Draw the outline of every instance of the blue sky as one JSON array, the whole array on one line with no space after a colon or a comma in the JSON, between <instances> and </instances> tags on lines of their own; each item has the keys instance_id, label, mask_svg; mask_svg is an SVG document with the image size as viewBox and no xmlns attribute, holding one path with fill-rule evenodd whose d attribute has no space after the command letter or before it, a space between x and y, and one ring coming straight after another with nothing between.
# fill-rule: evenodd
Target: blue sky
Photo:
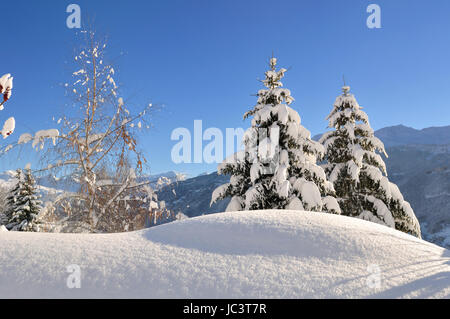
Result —
<instances>
[{"instance_id":1,"label":"blue sky","mask_svg":"<svg viewBox=\"0 0 450 319\"><path fill-rule=\"evenodd\" d=\"M109 37L109 55L116 60L117 79L123 86L122 95L137 104L151 102L166 105L152 117L154 128L140 139L150 163L151 173L173 170L194 175L215 170L217 164L174 164L171 159L171 148L176 142L170 140L171 131L179 126L193 130L194 119L202 119L204 128L249 127L249 122L242 121L242 115L256 103L255 93L262 87L257 78L262 78L273 50L281 67L290 68L283 82L296 100L292 107L300 113L303 125L315 135L327 129L325 118L341 88L343 73L359 102L367 113L374 129L400 124L417 128L450 125L450 18L450 4L448 0L369 1L355 0L333 1L238 1L234 0L184 1L106 1L100 0L78 1L31 1L18 0L2 3L2 43L0 53L0 74L12 73L15 78L13 96L1 113L2 121L11 116L16 117L16 139L21 133L54 127L51 116L60 114L67 102L61 84L72 71L66 64L72 57L76 30L66 28L66 6L71 3L79 4L82 11L82 21L93 20L96 29ZM25 148L19 153L1 157L1 169L12 169L37 159L30 148ZM370 29L366 27L367 5L375 3L381 7L382 29Z\"/></svg>"}]
</instances>

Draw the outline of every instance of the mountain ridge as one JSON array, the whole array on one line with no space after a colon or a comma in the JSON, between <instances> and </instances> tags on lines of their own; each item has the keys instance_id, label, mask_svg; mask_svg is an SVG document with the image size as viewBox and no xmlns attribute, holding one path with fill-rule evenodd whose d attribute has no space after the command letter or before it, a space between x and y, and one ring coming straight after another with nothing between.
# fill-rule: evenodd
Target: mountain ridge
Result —
<instances>
[{"instance_id":1,"label":"mountain ridge","mask_svg":"<svg viewBox=\"0 0 450 319\"><path fill-rule=\"evenodd\" d=\"M450 144L450 126L434 126L421 129L417 129L400 124L393 126L385 127L375 131L375 136L382 140L386 147L414 144L433 145L437 145ZM323 133L322 134L318 134L312 137L312 139L318 141Z\"/></svg>"}]
</instances>

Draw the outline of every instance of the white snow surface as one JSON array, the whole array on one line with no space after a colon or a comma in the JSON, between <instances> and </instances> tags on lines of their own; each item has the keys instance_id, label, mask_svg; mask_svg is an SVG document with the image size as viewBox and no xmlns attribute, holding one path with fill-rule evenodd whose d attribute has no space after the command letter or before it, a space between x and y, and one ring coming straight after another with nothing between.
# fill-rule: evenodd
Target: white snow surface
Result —
<instances>
[{"instance_id":1,"label":"white snow surface","mask_svg":"<svg viewBox=\"0 0 450 319\"><path fill-rule=\"evenodd\" d=\"M298 211L268 210L262 211L220 213L175 222L136 232L116 234L65 234L0 232L0 298L139 298L329 298L450 298L450 251L387 227L354 218L330 214ZM69 289L66 284L71 270L76 269L72 265L79 265L81 272L81 288Z\"/></svg>"}]
</instances>

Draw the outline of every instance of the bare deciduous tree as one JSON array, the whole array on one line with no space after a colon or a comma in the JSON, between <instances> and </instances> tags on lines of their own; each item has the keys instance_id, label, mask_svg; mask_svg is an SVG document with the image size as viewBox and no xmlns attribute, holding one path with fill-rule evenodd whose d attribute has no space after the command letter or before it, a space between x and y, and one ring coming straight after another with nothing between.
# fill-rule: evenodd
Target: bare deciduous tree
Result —
<instances>
[{"instance_id":1,"label":"bare deciduous tree","mask_svg":"<svg viewBox=\"0 0 450 319\"><path fill-rule=\"evenodd\" d=\"M48 147L43 162L47 165L40 171L50 171L54 174L73 176L81 186L77 193L65 193L54 203L69 207L73 201L81 202L84 213L93 230L98 230L100 221L110 220L112 224L117 217L117 206L131 190L141 195L140 199L148 201L148 205L154 205L154 196L147 182L138 182L136 177L142 170L145 159L138 147L137 136L139 130L149 127L146 120L152 107L151 103L136 113L127 108L125 101L118 94L119 89L114 79L115 71L111 64L106 63L105 58L106 41L97 39L95 32L86 31L83 47L73 60L78 69L72 74L73 82L65 85L73 99L73 104L57 122L60 129L56 132L42 132L43 137L54 137L54 143ZM118 173L109 178L102 173L105 167L113 168ZM39 140L34 136L33 147L44 148L44 140Z\"/></svg>"}]
</instances>

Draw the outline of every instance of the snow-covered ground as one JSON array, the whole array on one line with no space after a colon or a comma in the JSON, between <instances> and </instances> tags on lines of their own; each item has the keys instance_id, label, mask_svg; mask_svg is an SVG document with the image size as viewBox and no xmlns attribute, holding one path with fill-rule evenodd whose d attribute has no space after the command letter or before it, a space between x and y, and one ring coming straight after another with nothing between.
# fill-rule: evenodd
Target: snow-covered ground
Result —
<instances>
[{"instance_id":1,"label":"snow-covered ground","mask_svg":"<svg viewBox=\"0 0 450 319\"><path fill-rule=\"evenodd\" d=\"M389 228L354 218L311 212L273 210L214 214L176 222L137 232L117 234L59 234L0 232L0 297L63 298L101 298L143 297L152 298L347 298L450 297L450 251ZM80 288L67 288L76 285L78 265L81 275Z\"/></svg>"}]
</instances>

